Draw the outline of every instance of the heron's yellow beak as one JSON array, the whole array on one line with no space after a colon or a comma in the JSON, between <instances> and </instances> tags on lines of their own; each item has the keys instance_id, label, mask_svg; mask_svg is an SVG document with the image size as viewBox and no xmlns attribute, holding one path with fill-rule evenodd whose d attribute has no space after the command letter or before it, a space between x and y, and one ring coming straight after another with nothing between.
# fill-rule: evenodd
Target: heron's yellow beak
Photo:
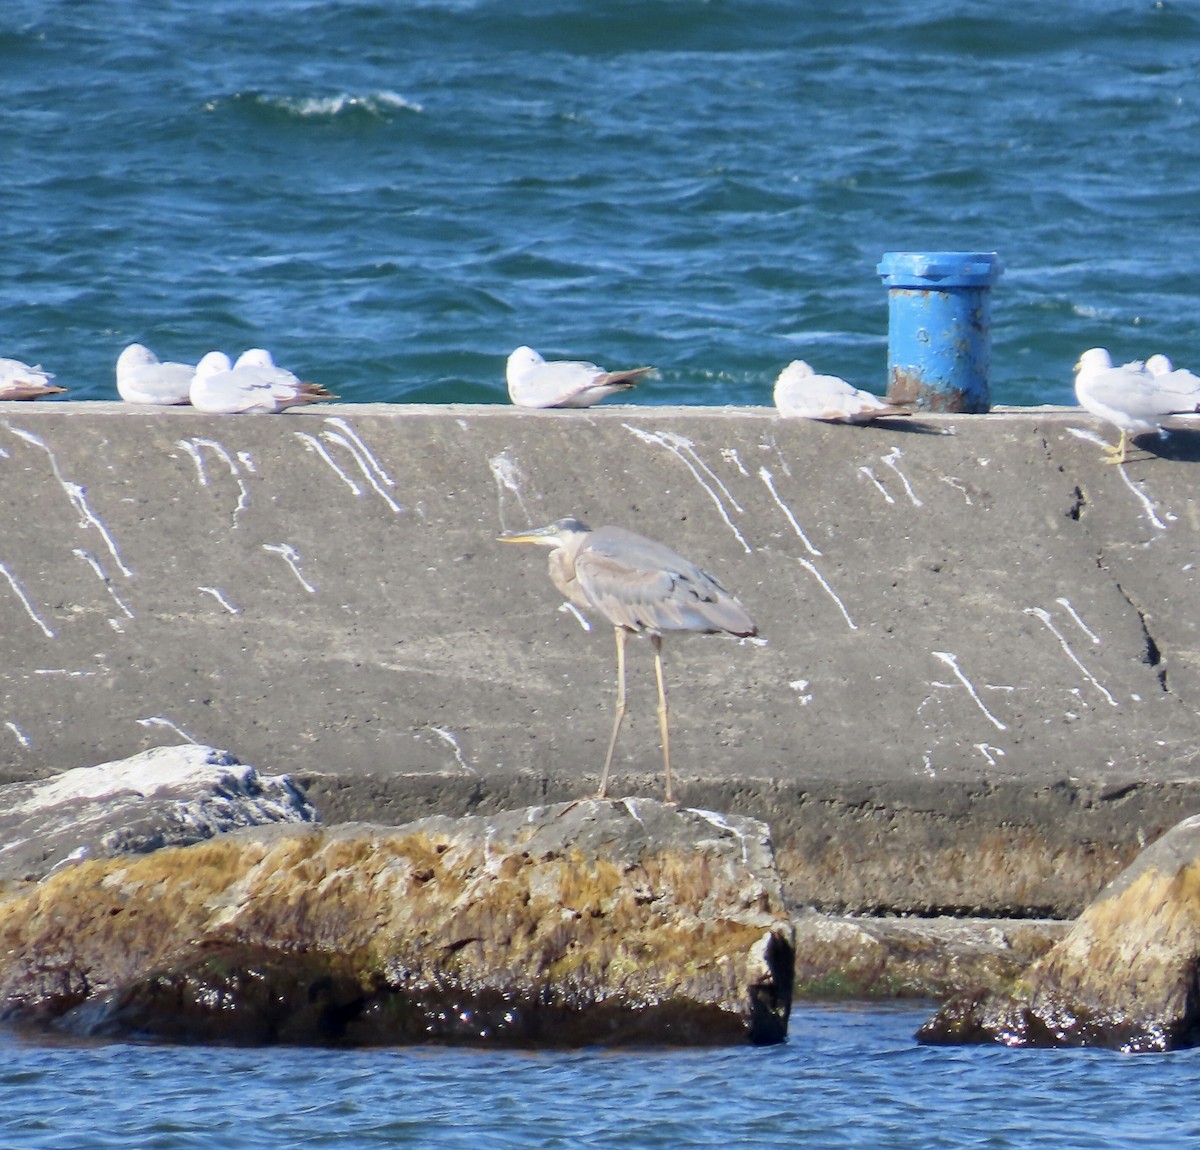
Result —
<instances>
[{"instance_id":1,"label":"heron's yellow beak","mask_svg":"<svg viewBox=\"0 0 1200 1150\"><path fill-rule=\"evenodd\" d=\"M543 543L551 536L556 534L552 526L524 531L506 533L496 537L498 541L508 543L532 543L536 544Z\"/></svg>"}]
</instances>

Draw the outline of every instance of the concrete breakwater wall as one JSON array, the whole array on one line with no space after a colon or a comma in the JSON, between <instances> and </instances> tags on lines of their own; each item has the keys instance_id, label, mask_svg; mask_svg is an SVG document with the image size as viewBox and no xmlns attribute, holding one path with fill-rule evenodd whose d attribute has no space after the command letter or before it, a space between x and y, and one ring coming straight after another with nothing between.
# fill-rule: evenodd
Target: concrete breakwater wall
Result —
<instances>
[{"instance_id":1,"label":"concrete breakwater wall","mask_svg":"<svg viewBox=\"0 0 1200 1150\"><path fill-rule=\"evenodd\" d=\"M856 428L782 422L768 409L606 407L586 412L519 412L503 407L335 406L257 420L92 403L0 406L0 782L36 777L191 737L302 781L327 820L405 821L426 814L494 810L592 793L609 731L614 659L610 629L562 610L540 553L499 546L496 534L573 514L650 533L714 572L755 615L762 639L667 637L677 792L684 804L753 815L771 824L788 898L826 910L1073 915L1147 842L1200 806L1197 473L1200 433L1179 431L1121 470L1101 462L1095 422L1078 411L1034 410ZM661 795L651 660L637 643L630 649L630 713L614 767L613 793Z\"/></svg>"}]
</instances>

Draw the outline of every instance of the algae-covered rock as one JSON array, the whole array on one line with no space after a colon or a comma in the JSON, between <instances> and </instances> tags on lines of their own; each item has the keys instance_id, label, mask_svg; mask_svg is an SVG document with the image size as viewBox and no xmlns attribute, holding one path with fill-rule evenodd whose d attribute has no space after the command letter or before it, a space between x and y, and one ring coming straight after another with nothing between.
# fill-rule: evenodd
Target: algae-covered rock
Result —
<instances>
[{"instance_id":1,"label":"algae-covered rock","mask_svg":"<svg viewBox=\"0 0 1200 1150\"><path fill-rule=\"evenodd\" d=\"M189 844L238 828L282 822L313 822L317 812L287 775L265 777L227 752L199 744L157 747L122 760L66 771L49 779L0 787L0 881L35 881L66 863Z\"/></svg>"},{"instance_id":2,"label":"algae-covered rock","mask_svg":"<svg viewBox=\"0 0 1200 1150\"><path fill-rule=\"evenodd\" d=\"M1083 913L1062 940L1020 978L1010 994L976 991L954 997L920 1030L917 1038L926 1043L1000 1042L1009 1045L1052 1046L1105 1046L1130 1051L1161 1051L1195 1044L1200 1033L1200 815L1180 822L1117 877Z\"/></svg>"},{"instance_id":3,"label":"algae-covered rock","mask_svg":"<svg viewBox=\"0 0 1200 1150\"><path fill-rule=\"evenodd\" d=\"M261 828L148 855L79 863L0 905L0 1010L11 1020L50 1023L77 1033L230 1041L428 1042L453 1041L554 1044L778 1042L786 1036L794 947L766 828L762 823L640 800L578 802L462 819L434 817L393 829L359 824L323 829Z\"/></svg>"}]
</instances>

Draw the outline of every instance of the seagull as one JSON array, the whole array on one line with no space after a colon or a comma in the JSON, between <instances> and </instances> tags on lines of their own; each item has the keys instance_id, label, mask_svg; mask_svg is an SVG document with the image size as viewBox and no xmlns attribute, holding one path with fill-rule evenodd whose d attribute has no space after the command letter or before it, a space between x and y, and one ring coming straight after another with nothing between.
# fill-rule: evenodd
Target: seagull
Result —
<instances>
[{"instance_id":1,"label":"seagull","mask_svg":"<svg viewBox=\"0 0 1200 1150\"><path fill-rule=\"evenodd\" d=\"M39 365L31 366L14 359L0 358L0 400L30 400L52 394L66 392L66 388L49 383L54 377L53 373L44 371Z\"/></svg>"},{"instance_id":2,"label":"seagull","mask_svg":"<svg viewBox=\"0 0 1200 1150\"><path fill-rule=\"evenodd\" d=\"M1115 368L1107 349L1094 347L1084 352L1075 366L1075 389L1078 400L1085 409L1116 426L1120 431L1120 438L1116 446L1105 445L1109 463L1122 464L1126 462L1128 441L1132 436L1162 429L1162 423L1172 415L1200 412L1200 378L1185 370L1175 370L1166 356L1152 356L1149 362L1134 361Z\"/></svg>"},{"instance_id":3,"label":"seagull","mask_svg":"<svg viewBox=\"0 0 1200 1150\"><path fill-rule=\"evenodd\" d=\"M1164 354L1159 353L1151 356L1145 361L1145 367L1156 380L1160 386L1167 390L1188 394L1200 391L1200 378L1189 370L1175 368L1171 359Z\"/></svg>"},{"instance_id":4,"label":"seagull","mask_svg":"<svg viewBox=\"0 0 1200 1150\"><path fill-rule=\"evenodd\" d=\"M117 389L122 399L128 403L158 405L180 405L189 403L189 389L196 369L192 365L170 362L161 362L150 349L139 343L132 343L125 348L118 358L116 366Z\"/></svg>"},{"instance_id":5,"label":"seagull","mask_svg":"<svg viewBox=\"0 0 1200 1150\"><path fill-rule=\"evenodd\" d=\"M211 414L256 413L278 413L289 407L338 398L319 385L300 381L291 371L275 366L269 352L262 349L251 349L241 355L235 365L224 352L214 351L204 356L197 366L190 392L191 403L198 410Z\"/></svg>"},{"instance_id":6,"label":"seagull","mask_svg":"<svg viewBox=\"0 0 1200 1150\"><path fill-rule=\"evenodd\" d=\"M909 415L910 411L866 391L858 389L839 377L815 374L810 365L802 360L794 360L780 372L774 387L774 402L781 416L788 418L805 418L830 422L865 423L878 418Z\"/></svg>"},{"instance_id":7,"label":"seagull","mask_svg":"<svg viewBox=\"0 0 1200 1150\"><path fill-rule=\"evenodd\" d=\"M646 367L610 372L590 362L578 361L546 361L535 349L521 345L510 354L507 361L506 375L510 400L518 406L529 408L586 408L615 393L632 387L654 368Z\"/></svg>"}]
</instances>

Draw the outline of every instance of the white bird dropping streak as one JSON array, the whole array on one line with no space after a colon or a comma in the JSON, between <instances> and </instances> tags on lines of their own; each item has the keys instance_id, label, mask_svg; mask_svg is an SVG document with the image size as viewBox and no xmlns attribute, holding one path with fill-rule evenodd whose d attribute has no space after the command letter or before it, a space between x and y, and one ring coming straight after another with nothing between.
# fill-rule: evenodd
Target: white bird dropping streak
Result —
<instances>
[{"instance_id":1,"label":"white bird dropping streak","mask_svg":"<svg viewBox=\"0 0 1200 1150\"><path fill-rule=\"evenodd\" d=\"M0 573L6 577L13 591L21 602L32 621L37 625L48 638L56 638L55 633L36 612L21 585L8 569L5 563L0 563Z\"/></svg>"},{"instance_id":2,"label":"white bird dropping streak","mask_svg":"<svg viewBox=\"0 0 1200 1150\"><path fill-rule=\"evenodd\" d=\"M893 446L892 450L888 455L880 457L882 463L891 468L900 479L913 505L918 508L923 507L923 501L917 497L908 479L899 468L898 461L903 457L903 453L898 446Z\"/></svg>"},{"instance_id":3,"label":"white bird dropping streak","mask_svg":"<svg viewBox=\"0 0 1200 1150\"><path fill-rule=\"evenodd\" d=\"M156 716L136 720L138 724L148 728L156 726L164 727L173 731L194 745L199 745L196 739L175 723L167 718Z\"/></svg>"},{"instance_id":4,"label":"white bird dropping streak","mask_svg":"<svg viewBox=\"0 0 1200 1150\"><path fill-rule=\"evenodd\" d=\"M647 431L624 423L624 427L644 442L664 447L675 455L688 469L713 501L719 513L747 554L754 552L733 522L722 498L702 477L701 470L708 475L736 511L740 513L744 510L736 501L719 477L709 468L695 451L693 442L684 437L670 432L656 433Z\"/></svg>"},{"instance_id":5,"label":"white bird dropping streak","mask_svg":"<svg viewBox=\"0 0 1200 1150\"><path fill-rule=\"evenodd\" d=\"M526 519L530 519L520 486L526 478L515 461L507 453L503 452L489 459L488 463L497 487L501 526L506 530L503 513L503 493L507 491L514 495Z\"/></svg>"},{"instance_id":6,"label":"white bird dropping streak","mask_svg":"<svg viewBox=\"0 0 1200 1150\"><path fill-rule=\"evenodd\" d=\"M1065 608L1075 622L1094 644L1099 645L1103 641L1085 623L1067 598L1063 597L1059 597L1055 601Z\"/></svg>"},{"instance_id":7,"label":"white bird dropping streak","mask_svg":"<svg viewBox=\"0 0 1200 1150\"><path fill-rule=\"evenodd\" d=\"M395 482L384 468L380 465L375 457L349 423L343 417L327 417L325 422L341 430L354 444L366 459L379 479L389 487L395 488Z\"/></svg>"},{"instance_id":8,"label":"white bird dropping streak","mask_svg":"<svg viewBox=\"0 0 1200 1150\"><path fill-rule=\"evenodd\" d=\"M230 614L236 615L241 613L240 609L231 604L220 590L214 587L204 586L200 586L197 590L210 595Z\"/></svg>"},{"instance_id":9,"label":"white bird dropping streak","mask_svg":"<svg viewBox=\"0 0 1200 1150\"><path fill-rule=\"evenodd\" d=\"M1074 653L1064 636L1055 626L1050 613L1039 607L1025 608L1025 614L1038 618L1055 637L1059 642L1064 652L1086 678L1106 699L1111 706L1118 706L1117 700L1110 693L1094 676Z\"/></svg>"},{"instance_id":10,"label":"white bird dropping streak","mask_svg":"<svg viewBox=\"0 0 1200 1150\"><path fill-rule=\"evenodd\" d=\"M362 454L356 444L361 441L350 439L336 432L324 431L322 437L348 450L366 479L396 515L402 513L403 509L380 484L366 457Z\"/></svg>"},{"instance_id":11,"label":"white bird dropping streak","mask_svg":"<svg viewBox=\"0 0 1200 1150\"><path fill-rule=\"evenodd\" d=\"M94 526L102 537L117 567L126 578L133 578L133 572L124 564L114 541L106 526L91 509L86 498L86 489L81 485L68 482L63 485L70 499L80 514L80 527Z\"/></svg>"},{"instance_id":12,"label":"white bird dropping streak","mask_svg":"<svg viewBox=\"0 0 1200 1150\"><path fill-rule=\"evenodd\" d=\"M87 563L104 585L110 596L126 616L131 619L135 617L134 613L117 593L99 561L85 549L74 548L72 552L75 556Z\"/></svg>"},{"instance_id":13,"label":"white bird dropping streak","mask_svg":"<svg viewBox=\"0 0 1200 1150\"><path fill-rule=\"evenodd\" d=\"M871 467L864 465L859 467L859 471L866 476L875 486L883 496L885 500L888 504L894 504L895 500L886 489L876 476Z\"/></svg>"},{"instance_id":14,"label":"white bird dropping streak","mask_svg":"<svg viewBox=\"0 0 1200 1150\"><path fill-rule=\"evenodd\" d=\"M1122 465L1114 468L1131 492L1137 497L1142 504L1149 522L1157 529L1166 531L1167 525L1157 515L1154 503L1142 489L1130 479ZM1168 514L1167 518L1172 520L1176 517Z\"/></svg>"},{"instance_id":15,"label":"white bird dropping streak","mask_svg":"<svg viewBox=\"0 0 1200 1150\"><path fill-rule=\"evenodd\" d=\"M810 560L801 557L796 560L815 577L826 592L833 600L841 612L850 630L858 630L857 625L852 619L842 601L816 567Z\"/></svg>"},{"instance_id":16,"label":"white bird dropping streak","mask_svg":"<svg viewBox=\"0 0 1200 1150\"><path fill-rule=\"evenodd\" d=\"M132 578L133 573L122 561L114 541L103 522L93 512L87 502L86 489L81 485L65 479L54 454L48 445L37 435L4 422L3 426L12 434L33 446L37 447L46 453L53 475L80 516L80 528L94 526L101 535L120 571L128 578Z\"/></svg>"},{"instance_id":17,"label":"white bird dropping streak","mask_svg":"<svg viewBox=\"0 0 1200 1150\"><path fill-rule=\"evenodd\" d=\"M364 493L354 480L343 471L333 459L323 444L314 436L305 432L293 432L295 436L302 441L308 450L320 456L327 465L343 480L355 496L360 496Z\"/></svg>"},{"instance_id":18,"label":"white bird dropping streak","mask_svg":"<svg viewBox=\"0 0 1200 1150\"><path fill-rule=\"evenodd\" d=\"M693 813L716 828L725 832L735 838L741 846L743 866L749 866L749 845L746 835L733 826L725 816L717 812L699 808L686 808L688 812Z\"/></svg>"},{"instance_id":19,"label":"white bird dropping streak","mask_svg":"<svg viewBox=\"0 0 1200 1150\"><path fill-rule=\"evenodd\" d=\"M984 715L998 730L1003 731L1007 730L1006 725L995 717L985 705L971 682L959 668L956 655L952 653L933 651L933 656L949 666Z\"/></svg>"},{"instance_id":20,"label":"white bird dropping streak","mask_svg":"<svg viewBox=\"0 0 1200 1150\"><path fill-rule=\"evenodd\" d=\"M465 760L459 742L452 732L439 726L433 726L429 729L450 746L458 764L463 771L470 774L477 773Z\"/></svg>"},{"instance_id":21,"label":"white bird dropping streak","mask_svg":"<svg viewBox=\"0 0 1200 1150\"><path fill-rule=\"evenodd\" d=\"M789 507L783 502L774 485L772 472L764 466L760 466L758 475L771 494L776 503L784 513L795 533L801 540L810 555L820 557L823 553L812 544L798 523Z\"/></svg>"},{"instance_id":22,"label":"white bird dropping streak","mask_svg":"<svg viewBox=\"0 0 1200 1150\"><path fill-rule=\"evenodd\" d=\"M249 492L236 461L223 445L216 441L202 437L195 437L191 440L180 440L176 444L188 451L197 466L199 480L202 486L209 487L209 480L203 464L203 458L199 449L205 447L209 448L225 463L238 487L239 493L238 501L233 513L232 527L238 527L238 516L248 507Z\"/></svg>"},{"instance_id":23,"label":"white bird dropping streak","mask_svg":"<svg viewBox=\"0 0 1200 1150\"><path fill-rule=\"evenodd\" d=\"M306 581L299 568L299 553L289 544L262 544L262 550L281 555L303 587L309 592L315 594L317 589Z\"/></svg>"},{"instance_id":24,"label":"white bird dropping streak","mask_svg":"<svg viewBox=\"0 0 1200 1150\"><path fill-rule=\"evenodd\" d=\"M30 739L16 723L11 721L6 721L5 725L14 736L23 749L28 749L32 747L32 743Z\"/></svg>"}]
</instances>

